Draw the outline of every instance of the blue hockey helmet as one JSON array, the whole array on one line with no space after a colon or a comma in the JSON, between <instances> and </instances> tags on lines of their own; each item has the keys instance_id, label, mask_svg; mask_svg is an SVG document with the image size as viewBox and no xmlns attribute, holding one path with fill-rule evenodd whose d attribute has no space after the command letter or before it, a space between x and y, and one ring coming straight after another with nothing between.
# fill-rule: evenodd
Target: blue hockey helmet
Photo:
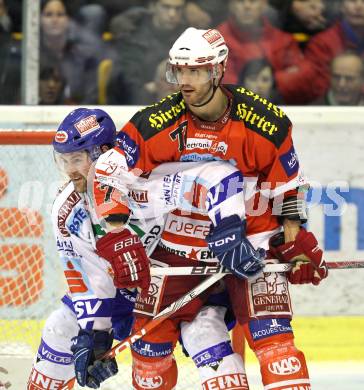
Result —
<instances>
[{"instance_id":1,"label":"blue hockey helmet","mask_svg":"<svg viewBox=\"0 0 364 390\"><path fill-rule=\"evenodd\" d=\"M89 152L90 158L95 161L102 152L100 147L103 145L114 146L116 137L116 128L114 123L110 116L105 111L98 109L78 108L67 115L57 129L53 143L54 150L58 153L69 153L79 151L85 151Z\"/></svg>"}]
</instances>

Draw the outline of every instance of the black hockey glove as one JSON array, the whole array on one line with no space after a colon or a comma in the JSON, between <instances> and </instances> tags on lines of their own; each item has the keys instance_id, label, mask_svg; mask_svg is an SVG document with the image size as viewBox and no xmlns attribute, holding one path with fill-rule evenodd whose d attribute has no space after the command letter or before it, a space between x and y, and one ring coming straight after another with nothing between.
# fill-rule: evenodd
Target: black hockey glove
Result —
<instances>
[{"instance_id":1,"label":"black hockey glove","mask_svg":"<svg viewBox=\"0 0 364 390\"><path fill-rule=\"evenodd\" d=\"M99 388L101 383L118 372L117 364L115 359L98 360L103 354L111 348L113 341L113 332L80 329L78 335L72 339L71 351L73 352L76 378L78 383L81 387L85 386L96 389Z\"/></svg>"},{"instance_id":2,"label":"black hockey glove","mask_svg":"<svg viewBox=\"0 0 364 390\"><path fill-rule=\"evenodd\" d=\"M212 227L206 239L209 248L216 256L222 265L231 271L235 275L240 278L248 278L257 274L261 271L264 266L263 261L265 257L265 250L261 248L255 249L245 235L245 221L242 221L236 214L223 219L216 227Z\"/></svg>"}]
</instances>

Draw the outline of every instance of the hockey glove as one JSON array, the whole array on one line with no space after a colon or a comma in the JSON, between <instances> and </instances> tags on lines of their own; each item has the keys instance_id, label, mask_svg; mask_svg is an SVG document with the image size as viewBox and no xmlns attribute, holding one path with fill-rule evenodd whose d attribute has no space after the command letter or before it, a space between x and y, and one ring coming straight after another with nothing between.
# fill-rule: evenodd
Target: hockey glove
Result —
<instances>
[{"instance_id":1,"label":"hockey glove","mask_svg":"<svg viewBox=\"0 0 364 390\"><path fill-rule=\"evenodd\" d=\"M101 383L107 379L117 374L118 370L116 359L98 360L103 354L111 348L113 341L113 332L80 329L78 335L72 339L71 351L73 352L74 358L75 373L78 384L82 387L86 386L95 389L99 388Z\"/></svg>"},{"instance_id":2,"label":"hockey glove","mask_svg":"<svg viewBox=\"0 0 364 390\"><path fill-rule=\"evenodd\" d=\"M240 278L248 278L257 274L261 271L264 265L263 260L265 257L265 250L259 247L256 251L245 235L245 222L240 219L236 214L223 219L216 227L212 227L206 239L209 248L216 256L222 265L231 271L235 275Z\"/></svg>"},{"instance_id":3,"label":"hockey glove","mask_svg":"<svg viewBox=\"0 0 364 390\"><path fill-rule=\"evenodd\" d=\"M284 262L293 262L293 267L287 277L292 284L305 284L310 283L317 285L325 278L328 276L328 269L325 262L322 258L323 254L322 250L318 247L318 242L312 233L303 228L301 228L294 241L286 243L284 241L284 233L279 233L273 236L269 241L269 249L270 255Z\"/></svg>"},{"instance_id":4,"label":"hockey glove","mask_svg":"<svg viewBox=\"0 0 364 390\"><path fill-rule=\"evenodd\" d=\"M125 229L118 233L108 233L97 241L96 245L98 255L109 261L113 269L114 285L118 288L130 288L139 287L146 292L148 291L150 280L149 260L147 256L144 248L138 236L132 233L129 230Z\"/></svg>"}]
</instances>

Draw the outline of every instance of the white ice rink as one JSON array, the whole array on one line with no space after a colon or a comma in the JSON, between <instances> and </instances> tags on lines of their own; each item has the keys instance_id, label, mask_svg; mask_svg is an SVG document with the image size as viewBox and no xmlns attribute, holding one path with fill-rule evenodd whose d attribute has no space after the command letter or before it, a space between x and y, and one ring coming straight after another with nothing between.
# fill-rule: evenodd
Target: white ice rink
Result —
<instances>
[{"instance_id":1,"label":"white ice rink","mask_svg":"<svg viewBox=\"0 0 364 390\"><path fill-rule=\"evenodd\" d=\"M364 362L327 362L325 363L311 363L309 367L312 383L311 390L364 390ZM0 366L6 367L10 374L6 376L0 374L2 380L6 379L12 381L12 386L9 390L25 390L27 375L30 371L31 363L31 359L7 358L0 358ZM200 389L201 386L191 387L191 384L183 384L183 378L189 378L190 382L193 376L198 384L197 372L192 364L184 364L179 367L180 371L179 376L181 380L176 390L189 390ZM258 365L247 365L247 372L250 385L250 390L264 390L260 380L259 368ZM117 385L109 383L102 386L102 390L126 390L130 389L125 383ZM123 376L129 375L125 372L130 371L130 368L119 365L119 371L123 372Z\"/></svg>"}]
</instances>

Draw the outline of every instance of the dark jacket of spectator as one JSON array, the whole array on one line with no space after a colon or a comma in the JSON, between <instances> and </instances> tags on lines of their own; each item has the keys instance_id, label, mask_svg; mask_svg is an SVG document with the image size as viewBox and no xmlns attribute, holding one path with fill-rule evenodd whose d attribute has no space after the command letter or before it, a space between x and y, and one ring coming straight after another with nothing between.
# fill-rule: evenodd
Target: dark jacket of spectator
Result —
<instances>
[{"instance_id":1,"label":"dark jacket of spectator","mask_svg":"<svg viewBox=\"0 0 364 390\"><path fill-rule=\"evenodd\" d=\"M20 93L21 71L21 51L20 42L12 39L10 35L0 30L0 91L1 89L0 98L0 104L16 104L20 103Z\"/></svg>"},{"instance_id":2,"label":"dark jacket of spectator","mask_svg":"<svg viewBox=\"0 0 364 390\"><path fill-rule=\"evenodd\" d=\"M65 89L65 97L79 103L93 104L97 102L97 71L99 62L104 56L104 45L100 37L93 34L88 30L80 28L69 17L65 6L63 0L43 0L42 4L41 15L40 54L40 61L46 61L51 66L59 66L66 82Z\"/></svg>"},{"instance_id":3,"label":"dark jacket of spectator","mask_svg":"<svg viewBox=\"0 0 364 390\"><path fill-rule=\"evenodd\" d=\"M300 68L303 56L297 44L293 39L291 35L276 28L266 19L264 19L262 28L259 36L251 35L249 32L240 30L236 25L232 18L217 27L222 34L229 48L229 57L226 72L224 78L224 83L235 83L238 81L239 73L248 61L259 58L266 58L272 66L277 87L285 102L295 104L297 97L297 91L295 86L297 70Z\"/></svg>"},{"instance_id":4,"label":"dark jacket of spectator","mask_svg":"<svg viewBox=\"0 0 364 390\"><path fill-rule=\"evenodd\" d=\"M118 53L118 58L114 63L112 69L112 74L108 89L108 104L151 104L154 100L154 96L148 92L147 84L153 81L157 67L161 61L165 58L177 37L182 33L185 28L184 24L173 30L163 30L158 28L152 23L150 15L143 17L136 30L131 34L124 38L120 38L114 45L115 52Z\"/></svg>"}]
</instances>

